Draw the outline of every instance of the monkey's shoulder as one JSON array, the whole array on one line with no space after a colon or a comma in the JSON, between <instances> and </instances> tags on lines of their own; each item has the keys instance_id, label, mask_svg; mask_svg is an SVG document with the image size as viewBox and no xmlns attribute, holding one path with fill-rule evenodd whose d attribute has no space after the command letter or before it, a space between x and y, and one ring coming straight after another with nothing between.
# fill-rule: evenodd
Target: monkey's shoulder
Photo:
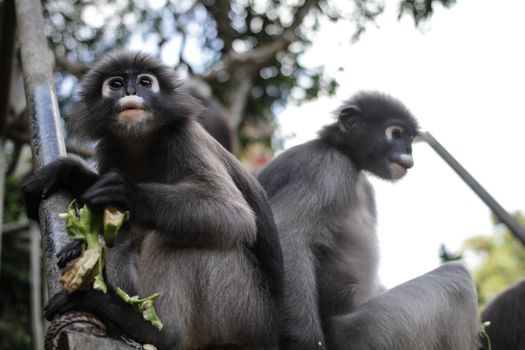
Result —
<instances>
[{"instance_id":1,"label":"monkey's shoulder","mask_svg":"<svg viewBox=\"0 0 525 350\"><path fill-rule=\"evenodd\" d=\"M324 193L341 192L345 193L353 189L357 182L367 181L363 174L356 168L351 159L338 150L329 146L317 139L291 148L280 154L265 167L257 177L270 197L282 190L292 187L307 188L309 193L319 191Z\"/></svg>"}]
</instances>

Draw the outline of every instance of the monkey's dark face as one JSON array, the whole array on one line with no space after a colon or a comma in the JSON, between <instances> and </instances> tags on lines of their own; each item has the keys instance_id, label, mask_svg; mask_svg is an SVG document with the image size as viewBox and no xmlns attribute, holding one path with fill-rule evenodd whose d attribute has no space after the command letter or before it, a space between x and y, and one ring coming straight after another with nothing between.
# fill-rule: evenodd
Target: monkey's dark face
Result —
<instances>
[{"instance_id":1,"label":"monkey's dark face","mask_svg":"<svg viewBox=\"0 0 525 350\"><path fill-rule=\"evenodd\" d=\"M387 152L385 161L388 165L388 170L383 178L392 179L398 179L404 176L409 168L411 168L414 164L412 153L412 144L416 131L412 129L408 126L400 123L398 123L387 126L385 130L385 139Z\"/></svg>"},{"instance_id":2,"label":"monkey's dark face","mask_svg":"<svg viewBox=\"0 0 525 350\"><path fill-rule=\"evenodd\" d=\"M390 180L396 180L402 178L414 164L411 145L417 131L410 126L398 120L393 119L388 123L365 123L359 127L359 130L350 131L351 143L352 151L351 149L352 158L359 168L369 171L382 178Z\"/></svg>"},{"instance_id":3,"label":"monkey's dark face","mask_svg":"<svg viewBox=\"0 0 525 350\"><path fill-rule=\"evenodd\" d=\"M116 112L116 120L120 126L129 130L143 131L142 129L147 128L153 117L153 113L151 108L153 100L159 95L160 89L158 80L153 74L145 73L136 74L133 72L125 75L118 75L107 78L102 82L101 93L104 99L109 103L113 104Z\"/></svg>"},{"instance_id":4,"label":"monkey's dark face","mask_svg":"<svg viewBox=\"0 0 525 350\"><path fill-rule=\"evenodd\" d=\"M412 142L418 131L418 126L416 121L409 111L398 101L387 95L375 93L359 93L340 110L338 123L340 135L337 142L341 143L338 147L348 152L358 168L369 171L382 178L390 180L397 180L404 176L409 168L414 165L412 154Z\"/></svg>"},{"instance_id":5,"label":"monkey's dark face","mask_svg":"<svg viewBox=\"0 0 525 350\"><path fill-rule=\"evenodd\" d=\"M156 58L140 52L119 51L111 54L95 65L85 76L82 80L78 95L79 99L75 102L74 109L70 116L69 126L74 134L92 140L97 140L105 138L117 138L121 141L129 140L134 143L137 138L151 137L157 130L164 130L166 126L179 125L191 118L195 118L200 112L202 107L196 99L178 92L177 88L180 84L176 77L175 71Z\"/></svg>"}]
</instances>

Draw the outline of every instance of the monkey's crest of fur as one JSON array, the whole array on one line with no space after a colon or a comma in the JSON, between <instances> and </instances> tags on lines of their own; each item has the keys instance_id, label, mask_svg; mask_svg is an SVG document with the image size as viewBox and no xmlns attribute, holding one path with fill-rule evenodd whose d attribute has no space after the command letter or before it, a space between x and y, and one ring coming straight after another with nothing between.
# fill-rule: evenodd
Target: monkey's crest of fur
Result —
<instances>
[{"instance_id":1,"label":"monkey's crest of fur","mask_svg":"<svg viewBox=\"0 0 525 350\"><path fill-rule=\"evenodd\" d=\"M128 77L144 73L152 74L156 77L159 83L160 90L159 94L146 103L146 107L153 115L150 127L152 131L162 127L183 123L189 119L196 119L203 108L199 101L190 96L178 91L178 87L182 85L173 68L166 65L159 59L148 54L137 51L118 50L111 53L94 65L92 69L82 78L71 113L68 119L68 125L72 134L81 139L94 140L109 136L115 136L114 133L123 131L121 127L117 127L115 116L118 112L116 101L110 101L102 96L102 86L105 79L115 76Z\"/></svg>"},{"instance_id":2,"label":"monkey's crest of fur","mask_svg":"<svg viewBox=\"0 0 525 350\"><path fill-rule=\"evenodd\" d=\"M335 111L337 117L346 107L353 106L361 110L366 117L370 119L371 122L380 122L386 119L393 119L397 118L402 121L415 130L419 129L418 122L409 109L399 100L386 93L377 91L359 91L346 101Z\"/></svg>"},{"instance_id":3,"label":"monkey's crest of fur","mask_svg":"<svg viewBox=\"0 0 525 350\"><path fill-rule=\"evenodd\" d=\"M367 125L379 125L388 120L395 121L402 123L415 134L419 131L419 126L417 120L406 106L399 100L385 93L376 91L359 91L343 103L334 113L338 121L328 125L321 129L319 133L320 138L337 147L343 145L345 149L350 149L355 146L353 143L353 138L361 138L360 134L369 132ZM348 108L353 108L356 112L356 117L349 129L343 132L341 129L339 120L341 116Z\"/></svg>"}]
</instances>

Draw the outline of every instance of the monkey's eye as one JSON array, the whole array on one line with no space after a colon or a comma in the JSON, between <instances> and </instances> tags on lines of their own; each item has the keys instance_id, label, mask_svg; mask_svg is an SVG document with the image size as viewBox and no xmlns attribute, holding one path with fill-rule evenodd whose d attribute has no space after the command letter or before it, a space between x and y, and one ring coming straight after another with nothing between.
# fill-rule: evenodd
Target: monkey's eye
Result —
<instances>
[{"instance_id":1,"label":"monkey's eye","mask_svg":"<svg viewBox=\"0 0 525 350\"><path fill-rule=\"evenodd\" d=\"M141 77L139 80L139 84L144 87L148 87L148 88L152 86L152 80L148 77Z\"/></svg>"},{"instance_id":2,"label":"monkey's eye","mask_svg":"<svg viewBox=\"0 0 525 350\"><path fill-rule=\"evenodd\" d=\"M150 74L142 74L138 75L137 80L136 80L138 85L147 89L149 89L154 93L155 93L159 92L160 88L158 81L155 76L154 76Z\"/></svg>"},{"instance_id":3,"label":"monkey's eye","mask_svg":"<svg viewBox=\"0 0 525 350\"><path fill-rule=\"evenodd\" d=\"M396 140L403 138L403 129L399 126L391 126L386 129L386 136L389 141Z\"/></svg>"},{"instance_id":4,"label":"monkey's eye","mask_svg":"<svg viewBox=\"0 0 525 350\"><path fill-rule=\"evenodd\" d=\"M113 79L108 82L108 86L112 89L116 90L121 88L124 86L124 82L120 78L117 78Z\"/></svg>"}]
</instances>

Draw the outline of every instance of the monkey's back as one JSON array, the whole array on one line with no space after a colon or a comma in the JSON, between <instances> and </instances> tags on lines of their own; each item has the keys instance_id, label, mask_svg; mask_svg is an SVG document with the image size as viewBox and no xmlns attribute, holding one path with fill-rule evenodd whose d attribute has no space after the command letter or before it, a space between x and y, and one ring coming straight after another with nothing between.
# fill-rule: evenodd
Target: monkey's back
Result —
<instances>
[{"instance_id":1,"label":"monkey's back","mask_svg":"<svg viewBox=\"0 0 525 350\"><path fill-rule=\"evenodd\" d=\"M297 271L299 263L311 265L310 271L316 276L317 284L324 286L319 289L319 305L323 314L330 315L349 310L377 290L376 272L378 260L377 238L375 232L376 214L372 188L365 174L357 169L349 157L318 139L293 147L276 157L257 177L267 191L276 221L285 259L285 276L300 276L305 271Z\"/></svg>"}]
</instances>

